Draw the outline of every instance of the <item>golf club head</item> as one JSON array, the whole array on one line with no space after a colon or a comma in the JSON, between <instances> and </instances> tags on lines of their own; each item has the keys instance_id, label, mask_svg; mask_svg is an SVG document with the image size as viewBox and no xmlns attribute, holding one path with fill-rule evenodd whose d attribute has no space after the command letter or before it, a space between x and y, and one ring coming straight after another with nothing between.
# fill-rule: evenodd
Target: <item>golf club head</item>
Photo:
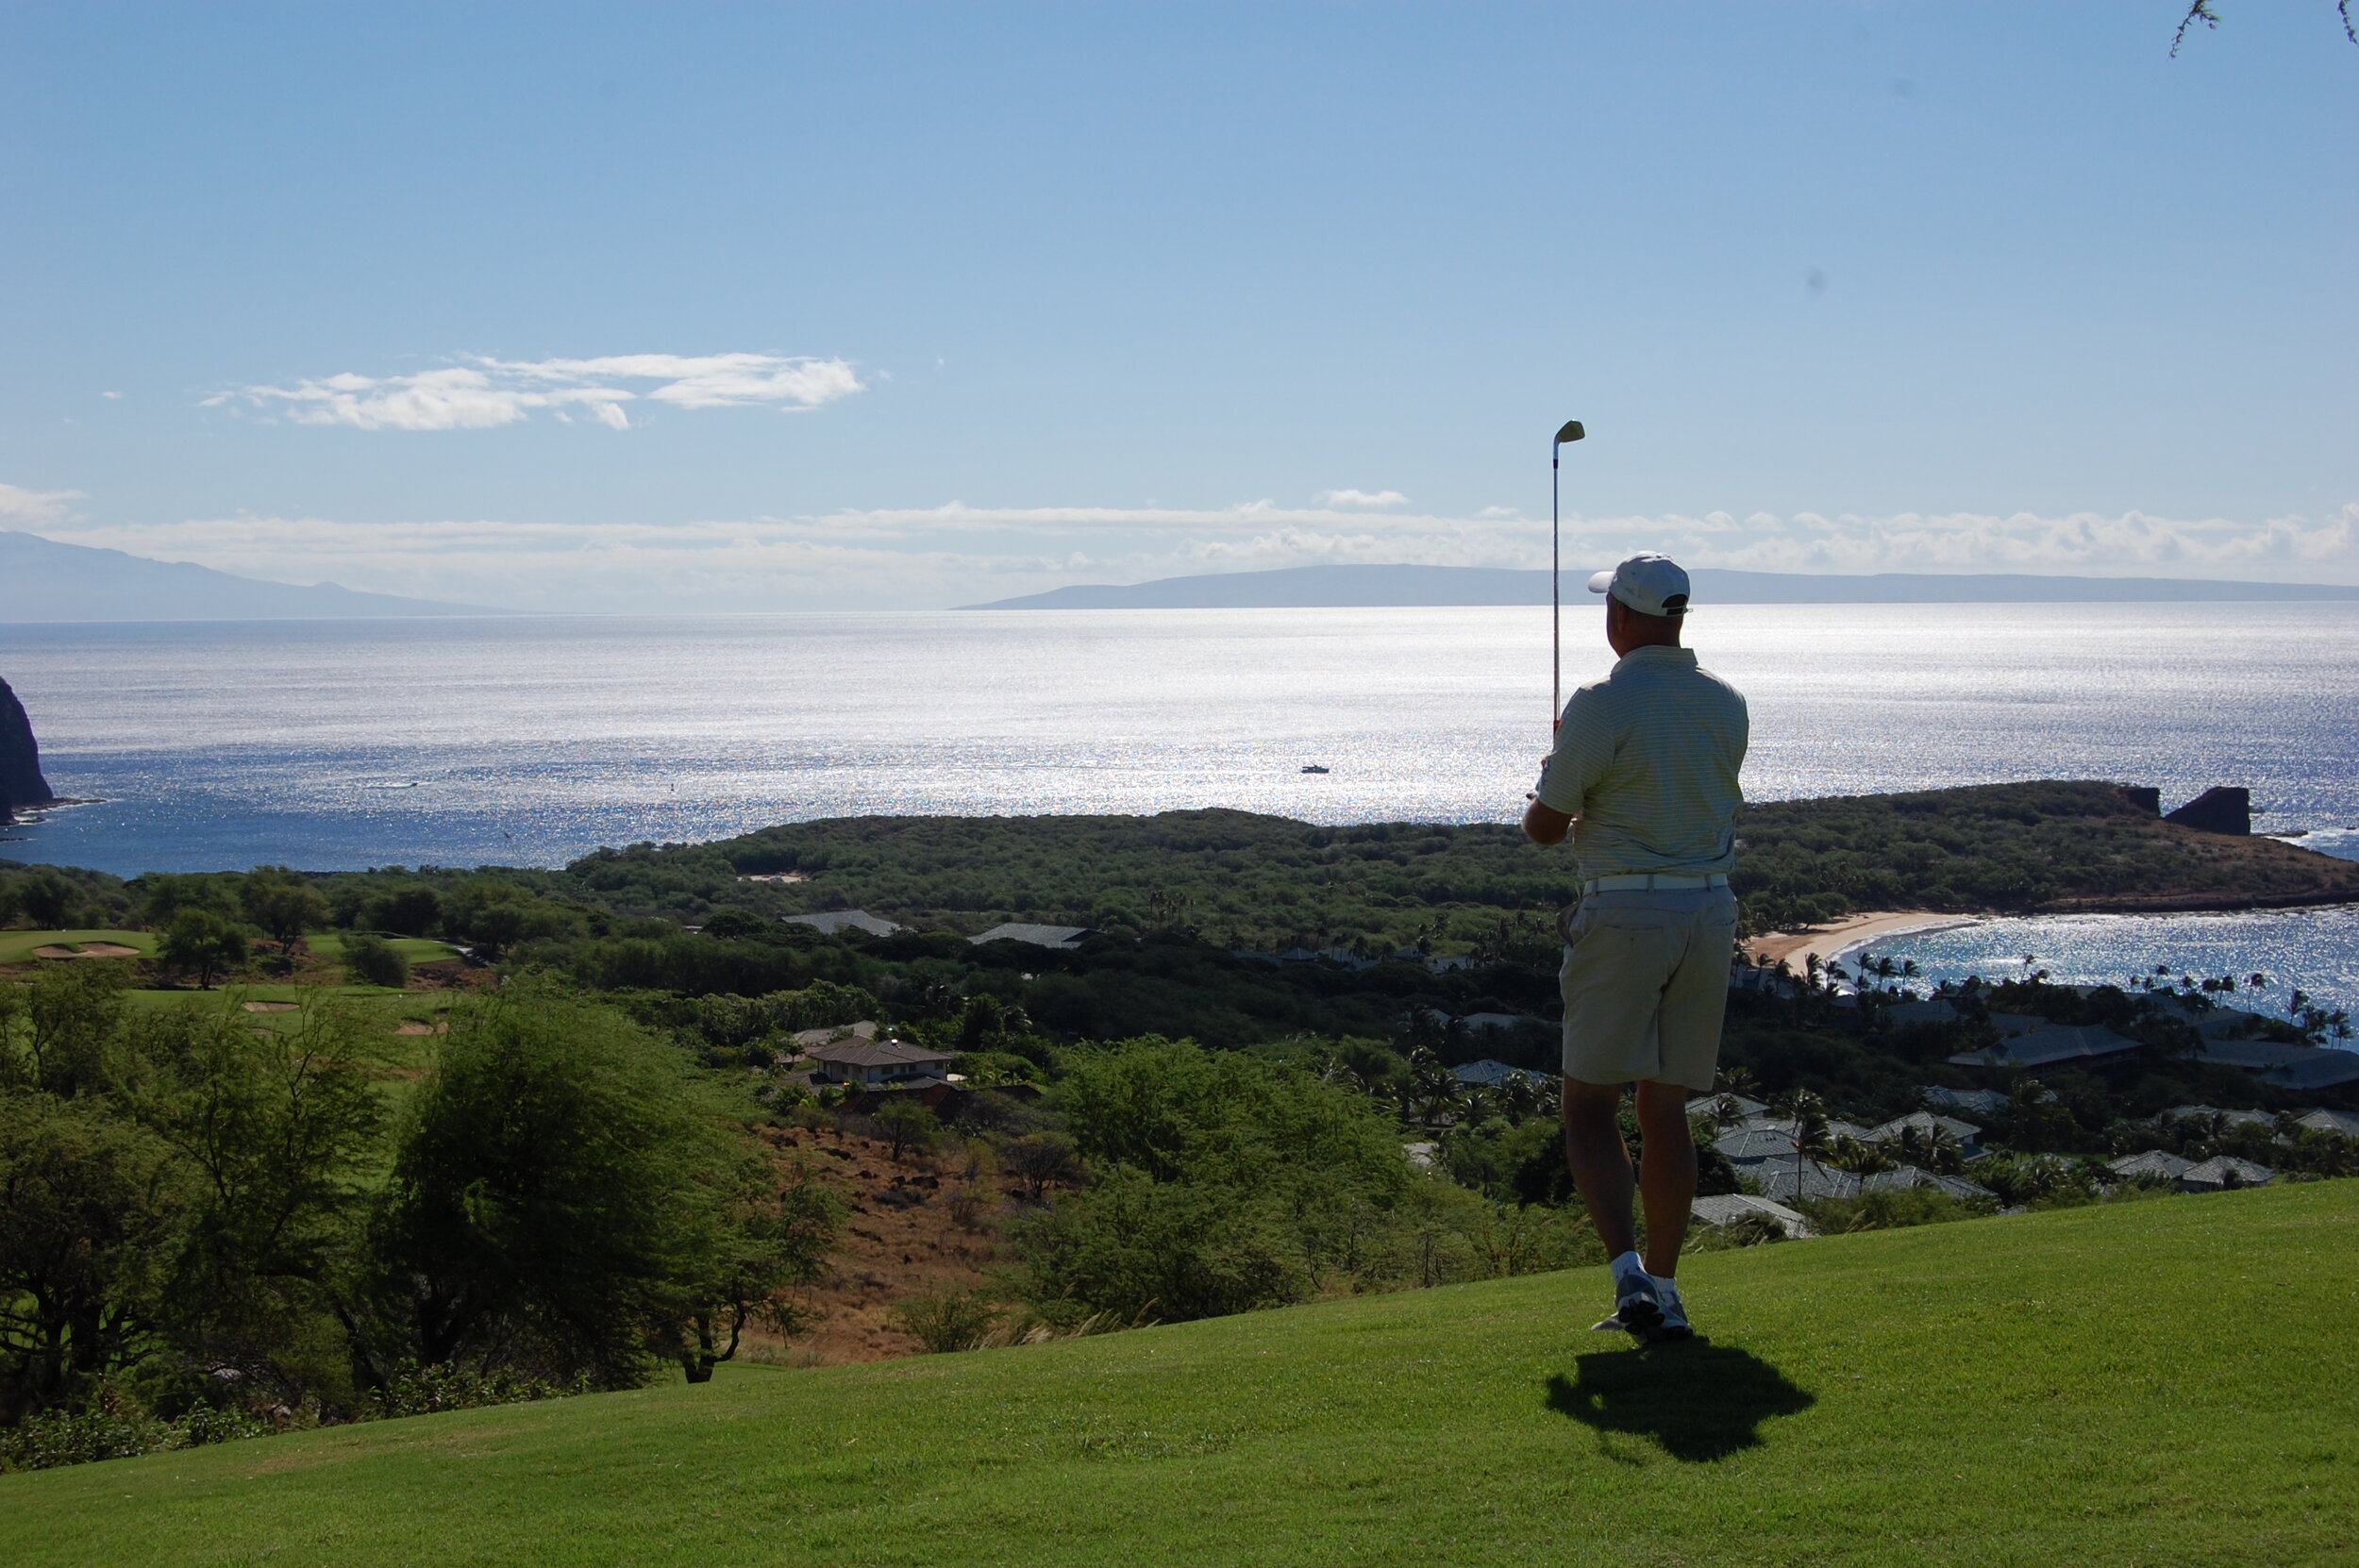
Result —
<instances>
[{"instance_id":1,"label":"golf club head","mask_svg":"<svg viewBox=\"0 0 2359 1568\"><path fill-rule=\"evenodd\" d=\"M1554 441L1556 445L1584 440L1585 432L1581 421L1573 420L1565 423L1555 435Z\"/></svg>"}]
</instances>

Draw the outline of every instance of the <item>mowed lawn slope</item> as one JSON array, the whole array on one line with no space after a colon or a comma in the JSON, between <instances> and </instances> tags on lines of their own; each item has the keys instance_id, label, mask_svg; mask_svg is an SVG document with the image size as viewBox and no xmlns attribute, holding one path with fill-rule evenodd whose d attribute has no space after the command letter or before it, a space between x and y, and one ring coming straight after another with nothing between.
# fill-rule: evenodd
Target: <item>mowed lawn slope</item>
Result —
<instances>
[{"instance_id":1,"label":"mowed lawn slope","mask_svg":"<svg viewBox=\"0 0 2359 1568\"><path fill-rule=\"evenodd\" d=\"M11 1563L2329 1563L2359 1556L2359 1181L2005 1218L1703 1256L1688 1264L1689 1293L1713 1343L1642 1355L1583 1330L1601 1307L1601 1270L1390 1295L1045 1346L824 1370L727 1369L716 1383L426 1418L0 1478L0 1558Z\"/></svg>"}]
</instances>

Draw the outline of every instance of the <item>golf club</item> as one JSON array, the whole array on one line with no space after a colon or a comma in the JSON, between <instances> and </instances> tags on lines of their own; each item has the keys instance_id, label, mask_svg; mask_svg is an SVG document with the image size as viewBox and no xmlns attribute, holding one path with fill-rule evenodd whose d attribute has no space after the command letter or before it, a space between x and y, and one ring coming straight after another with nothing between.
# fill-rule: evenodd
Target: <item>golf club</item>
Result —
<instances>
[{"instance_id":1,"label":"golf club","mask_svg":"<svg viewBox=\"0 0 2359 1568\"><path fill-rule=\"evenodd\" d=\"M1561 686L1561 567L1559 539L1559 460L1562 444L1583 440L1586 432L1579 420L1565 422L1555 435L1551 449L1551 599L1552 620L1552 684L1551 725L1561 722L1563 708Z\"/></svg>"}]
</instances>

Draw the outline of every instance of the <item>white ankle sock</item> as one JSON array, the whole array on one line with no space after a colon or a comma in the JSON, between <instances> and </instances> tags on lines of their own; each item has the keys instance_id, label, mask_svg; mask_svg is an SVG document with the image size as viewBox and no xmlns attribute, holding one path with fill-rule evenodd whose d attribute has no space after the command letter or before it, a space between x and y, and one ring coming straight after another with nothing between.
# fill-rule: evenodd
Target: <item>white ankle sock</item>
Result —
<instances>
[{"instance_id":1,"label":"white ankle sock","mask_svg":"<svg viewBox=\"0 0 2359 1568\"><path fill-rule=\"evenodd\" d=\"M1648 1277L1640 1256L1634 1249L1624 1253L1612 1259L1609 1266L1613 1276L1618 1285L1631 1279L1633 1276L1642 1278Z\"/></svg>"},{"instance_id":2,"label":"white ankle sock","mask_svg":"<svg viewBox=\"0 0 2359 1568\"><path fill-rule=\"evenodd\" d=\"M1674 1277L1653 1276L1649 1274L1648 1277L1652 1280L1660 1293L1675 1297L1679 1292Z\"/></svg>"}]
</instances>

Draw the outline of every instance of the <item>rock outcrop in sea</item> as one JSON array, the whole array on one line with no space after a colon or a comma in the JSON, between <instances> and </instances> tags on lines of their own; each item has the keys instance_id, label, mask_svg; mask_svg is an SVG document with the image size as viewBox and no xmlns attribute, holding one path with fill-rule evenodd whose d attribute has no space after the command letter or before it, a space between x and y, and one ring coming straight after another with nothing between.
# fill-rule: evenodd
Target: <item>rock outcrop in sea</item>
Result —
<instances>
[{"instance_id":1,"label":"rock outcrop in sea","mask_svg":"<svg viewBox=\"0 0 2359 1568\"><path fill-rule=\"evenodd\" d=\"M12 820L11 808L42 805L57 799L40 768L38 744L25 709L5 679L0 679L0 823Z\"/></svg>"},{"instance_id":2,"label":"rock outcrop in sea","mask_svg":"<svg viewBox=\"0 0 2359 1568\"><path fill-rule=\"evenodd\" d=\"M2164 817L2165 821L2208 832L2242 836L2250 834L2250 793L2246 787L2214 787Z\"/></svg>"}]
</instances>

